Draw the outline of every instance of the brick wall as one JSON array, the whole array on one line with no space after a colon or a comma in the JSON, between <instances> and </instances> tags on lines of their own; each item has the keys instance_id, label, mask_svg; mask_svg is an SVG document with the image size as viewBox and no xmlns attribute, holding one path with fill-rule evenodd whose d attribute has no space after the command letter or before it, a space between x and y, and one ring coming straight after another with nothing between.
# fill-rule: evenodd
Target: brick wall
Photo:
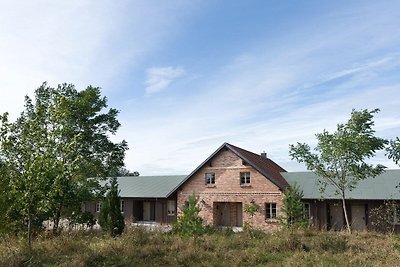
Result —
<instances>
[{"instance_id":1,"label":"brick wall","mask_svg":"<svg viewBox=\"0 0 400 267\"><path fill-rule=\"evenodd\" d=\"M218 224L217 220L218 212L214 207L214 203L219 202L224 202L241 203L243 207L253 202L261 208L252 219L243 209L242 216L243 222L251 222L255 227L266 230L276 229L279 226L277 220L265 220L265 203L277 203L277 214L279 217L282 204L282 193L279 188L262 175L252 167L243 163L243 162L238 156L228 149L223 149L218 153L207 163L194 174L177 192L177 204L179 213L187 200L188 196L194 192L199 198L199 204L202 209L200 213L206 224ZM250 172L251 182L249 186L241 186L240 181L240 172ZM210 186L205 184L205 173L215 173L215 185ZM237 216L236 211L231 211L231 216Z\"/></svg>"}]
</instances>

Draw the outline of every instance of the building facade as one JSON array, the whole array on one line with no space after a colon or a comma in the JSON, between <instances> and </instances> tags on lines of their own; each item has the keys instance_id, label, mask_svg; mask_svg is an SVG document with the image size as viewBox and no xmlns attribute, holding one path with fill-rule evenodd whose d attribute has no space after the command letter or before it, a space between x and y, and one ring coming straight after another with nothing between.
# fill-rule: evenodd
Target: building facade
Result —
<instances>
[{"instance_id":1,"label":"building facade","mask_svg":"<svg viewBox=\"0 0 400 267\"><path fill-rule=\"evenodd\" d=\"M285 170L271 160L266 157L266 154L259 155L234 146L226 143L219 148L186 178L176 191L177 199L178 214L186 204L189 196L194 193L197 196L201 210L200 215L206 224L217 226L242 227L245 222L250 223L255 227L266 230L272 230L278 228L278 222L277 217L281 215L281 211L283 195L283 191L288 185L279 172L285 172ZM258 208L254 215L246 212L246 207L253 205Z\"/></svg>"}]
</instances>

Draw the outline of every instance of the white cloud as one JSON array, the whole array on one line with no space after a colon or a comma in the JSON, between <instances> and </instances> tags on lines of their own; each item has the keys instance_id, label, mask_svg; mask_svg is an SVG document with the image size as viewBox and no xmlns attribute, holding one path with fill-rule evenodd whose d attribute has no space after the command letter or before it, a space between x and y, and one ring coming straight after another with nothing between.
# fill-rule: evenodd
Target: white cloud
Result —
<instances>
[{"instance_id":1,"label":"white cloud","mask_svg":"<svg viewBox=\"0 0 400 267\"><path fill-rule=\"evenodd\" d=\"M96 1L92 0L72 1L62 1L40 0L35 2L29 1L0 1L0 113L7 111L15 118L23 107L23 95L32 95L33 91L46 80L52 86L65 82L75 84L78 89L82 89L89 85L100 86L109 96L117 90L123 90L124 86L120 86L127 69L134 73L142 67L138 67L150 52L154 53L174 37L181 27L179 23L182 18L189 15L194 9L195 3L175 2L169 2L164 4L147 1Z\"/></svg>"},{"instance_id":2,"label":"white cloud","mask_svg":"<svg viewBox=\"0 0 400 267\"><path fill-rule=\"evenodd\" d=\"M156 67L150 68L146 70L147 76L145 83L146 87L145 89L146 95L148 95L159 92L166 89L173 81L182 76L185 72L183 68L179 67L173 67Z\"/></svg>"}]
</instances>

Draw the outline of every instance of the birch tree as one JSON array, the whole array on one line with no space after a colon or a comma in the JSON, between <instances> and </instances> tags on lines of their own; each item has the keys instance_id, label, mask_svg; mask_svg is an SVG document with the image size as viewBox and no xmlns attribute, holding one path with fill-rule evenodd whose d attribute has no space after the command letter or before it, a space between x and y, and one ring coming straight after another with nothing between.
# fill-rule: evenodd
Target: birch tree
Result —
<instances>
[{"instance_id":1,"label":"birch tree","mask_svg":"<svg viewBox=\"0 0 400 267\"><path fill-rule=\"evenodd\" d=\"M295 145L290 145L290 156L297 161L306 165L307 169L314 172L319 178L320 191L323 192L328 184L334 187L336 195L341 199L346 225L349 232L351 232L346 206L346 193L356 188L358 181L371 177L375 177L383 172L386 167L380 164L374 165L367 162L367 160L375 156L376 151L383 150L388 141L375 136L373 116L380 110L376 109L369 111L366 109L359 111L353 110L350 118L346 124L337 124L337 130L332 134L325 130L321 133L315 134L318 142L313 152L308 144L304 143L298 143Z\"/></svg>"}]
</instances>

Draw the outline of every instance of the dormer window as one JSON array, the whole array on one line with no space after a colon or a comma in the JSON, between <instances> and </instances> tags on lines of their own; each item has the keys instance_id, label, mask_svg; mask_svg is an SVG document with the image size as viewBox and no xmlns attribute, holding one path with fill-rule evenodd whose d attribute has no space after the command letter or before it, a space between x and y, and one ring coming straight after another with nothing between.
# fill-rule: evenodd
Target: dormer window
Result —
<instances>
[{"instance_id":1,"label":"dormer window","mask_svg":"<svg viewBox=\"0 0 400 267\"><path fill-rule=\"evenodd\" d=\"M245 186L250 185L250 172L241 172L240 175L240 184L241 186Z\"/></svg>"},{"instance_id":2,"label":"dormer window","mask_svg":"<svg viewBox=\"0 0 400 267\"><path fill-rule=\"evenodd\" d=\"M208 185L215 185L215 173L206 173L205 176L205 184Z\"/></svg>"}]
</instances>

